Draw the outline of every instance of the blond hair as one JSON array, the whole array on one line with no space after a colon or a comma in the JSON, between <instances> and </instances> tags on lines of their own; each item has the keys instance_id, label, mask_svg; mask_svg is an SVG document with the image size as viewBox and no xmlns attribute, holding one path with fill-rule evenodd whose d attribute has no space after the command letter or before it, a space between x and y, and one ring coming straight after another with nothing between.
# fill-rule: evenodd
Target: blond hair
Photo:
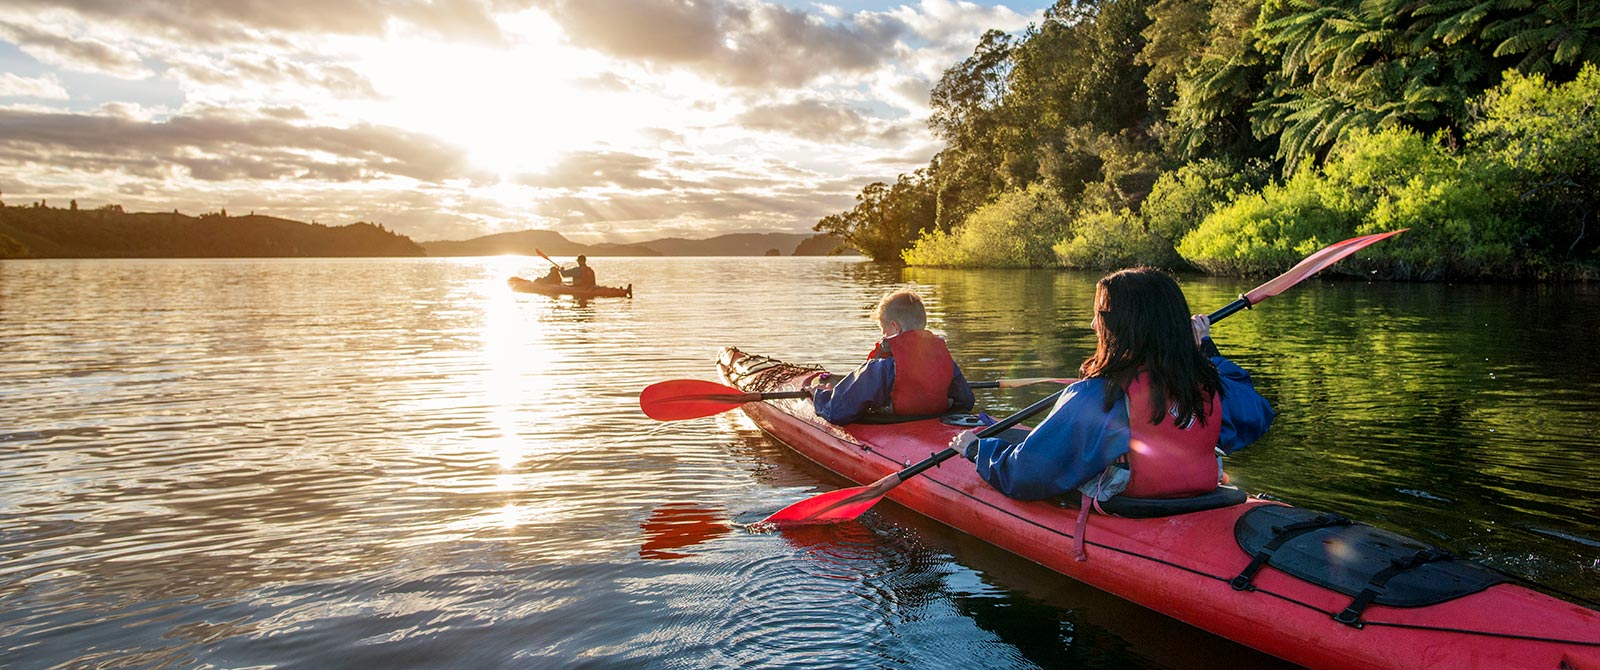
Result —
<instances>
[{"instance_id":1,"label":"blond hair","mask_svg":"<svg viewBox=\"0 0 1600 670\"><path fill-rule=\"evenodd\" d=\"M924 329L926 325L926 313L921 296L912 290L902 290L888 294L881 299L874 312L874 317L882 326L891 321L897 322L903 330L917 330Z\"/></svg>"}]
</instances>

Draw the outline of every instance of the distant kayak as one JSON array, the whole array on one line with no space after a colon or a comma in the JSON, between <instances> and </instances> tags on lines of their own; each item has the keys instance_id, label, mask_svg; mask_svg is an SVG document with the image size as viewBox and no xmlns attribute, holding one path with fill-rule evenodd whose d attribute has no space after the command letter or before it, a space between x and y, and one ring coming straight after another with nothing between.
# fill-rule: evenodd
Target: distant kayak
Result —
<instances>
[{"instance_id":1,"label":"distant kayak","mask_svg":"<svg viewBox=\"0 0 1600 670\"><path fill-rule=\"evenodd\" d=\"M519 277L512 277L507 280L508 285L515 291L548 295L572 295L578 297L633 297L632 284L624 288L600 286L588 287L577 287L564 284L542 283L529 280Z\"/></svg>"},{"instance_id":2,"label":"distant kayak","mask_svg":"<svg viewBox=\"0 0 1600 670\"><path fill-rule=\"evenodd\" d=\"M1114 499L1103 503L1114 516L1095 513L1080 519L1075 500L1027 502L1009 499L978 478L973 466L959 459L906 480L887 496L908 508L1065 575L1229 639L1312 669L1412 670L1422 668L1477 670L1600 668L1600 612L1526 588L1481 565L1417 541L1336 515L1289 506L1224 487L1199 498L1174 500ZM963 427L936 418L888 424L832 425L816 415L808 398L748 402L741 407L761 430L823 467L859 484L873 483L945 447ZM793 392L814 384L822 369L793 365L727 348L719 355L718 370L724 383L746 393Z\"/></svg>"}]
</instances>

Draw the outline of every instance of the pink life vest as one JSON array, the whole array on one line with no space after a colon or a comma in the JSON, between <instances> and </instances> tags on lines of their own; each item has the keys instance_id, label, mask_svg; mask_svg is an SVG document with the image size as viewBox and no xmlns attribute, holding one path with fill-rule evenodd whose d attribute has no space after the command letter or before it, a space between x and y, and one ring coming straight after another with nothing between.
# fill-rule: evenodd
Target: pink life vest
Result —
<instances>
[{"instance_id":1,"label":"pink life vest","mask_svg":"<svg viewBox=\"0 0 1600 670\"><path fill-rule=\"evenodd\" d=\"M1140 374L1130 385L1127 402L1130 418L1130 451L1127 455L1131 478L1123 495L1139 498L1179 498L1211 493L1218 486L1218 468L1214 450L1219 440L1221 425L1218 399L1214 393L1207 401L1204 410L1206 420L1203 426L1198 419L1192 419L1187 427L1176 426L1170 412L1158 426L1150 423L1150 387L1147 374Z\"/></svg>"},{"instance_id":2,"label":"pink life vest","mask_svg":"<svg viewBox=\"0 0 1600 670\"><path fill-rule=\"evenodd\" d=\"M899 415L927 415L945 413L950 407L949 389L954 377L954 362L943 339L928 331L919 329L906 331L894 337L881 340L868 358L894 358L894 378L890 394L890 410Z\"/></svg>"}]
</instances>

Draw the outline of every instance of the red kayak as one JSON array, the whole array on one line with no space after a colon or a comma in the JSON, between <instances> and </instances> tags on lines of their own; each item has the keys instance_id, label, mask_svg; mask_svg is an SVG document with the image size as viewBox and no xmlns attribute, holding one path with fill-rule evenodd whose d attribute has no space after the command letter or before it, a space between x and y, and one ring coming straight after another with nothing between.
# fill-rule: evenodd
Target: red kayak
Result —
<instances>
[{"instance_id":1,"label":"red kayak","mask_svg":"<svg viewBox=\"0 0 1600 670\"><path fill-rule=\"evenodd\" d=\"M572 295L578 297L633 297L631 284L624 288L600 286L588 287L579 287L563 284L533 281L518 277L512 277L507 280L508 285L515 291L548 295Z\"/></svg>"},{"instance_id":2,"label":"red kayak","mask_svg":"<svg viewBox=\"0 0 1600 670\"><path fill-rule=\"evenodd\" d=\"M971 464L955 459L892 488L887 497L906 507L1068 576L1218 635L1313 669L1600 670L1600 613L1517 584L1490 569L1414 540L1356 522L1218 488L1238 496L1210 509L1180 513L1126 506L1134 514L1169 514L1141 519L1092 513L1082 535L1086 561L1073 558L1078 503L1009 500L978 478ZM765 432L821 466L860 484L872 483L944 448L961 427L936 419L887 424L832 425L816 416L806 398L745 403L742 410ZM822 371L726 348L719 356L718 371L727 384L748 392L798 391Z\"/></svg>"}]
</instances>

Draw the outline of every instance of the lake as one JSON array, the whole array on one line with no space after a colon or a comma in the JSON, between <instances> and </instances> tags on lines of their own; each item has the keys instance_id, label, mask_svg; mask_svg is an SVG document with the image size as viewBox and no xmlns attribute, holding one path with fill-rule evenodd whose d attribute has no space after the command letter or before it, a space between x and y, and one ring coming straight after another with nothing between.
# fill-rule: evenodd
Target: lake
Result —
<instances>
[{"instance_id":1,"label":"lake","mask_svg":"<svg viewBox=\"0 0 1600 670\"><path fill-rule=\"evenodd\" d=\"M970 380L1071 375L1095 344L1088 322L1096 274L1045 271L889 269L854 258L595 258L601 283L634 285L636 298L581 301L509 292L506 277L543 275L543 259L36 260L0 262L0 667L22 668L723 667L836 668L1281 668L1284 664L1075 582L886 502L854 524L762 535L732 528L816 493L848 485L763 435L739 413L661 424L640 414L637 393L649 383L676 378L715 379L714 356L723 345L848 372L878 337L869 312L886 290L917 288ZM1241 487L1403 532L1583 598L1600 597L1600 288L1589 285L1394 284L1312 279L1215 327L1219 348L1249 371L1280 415L1266 439L1229 458L1229 472ZM1260 281L1183 277L1193 311L1212 311ZM997 416L1021 409L1054 388L978 391L980 407Z\"/></svg>"}]
</instances>

